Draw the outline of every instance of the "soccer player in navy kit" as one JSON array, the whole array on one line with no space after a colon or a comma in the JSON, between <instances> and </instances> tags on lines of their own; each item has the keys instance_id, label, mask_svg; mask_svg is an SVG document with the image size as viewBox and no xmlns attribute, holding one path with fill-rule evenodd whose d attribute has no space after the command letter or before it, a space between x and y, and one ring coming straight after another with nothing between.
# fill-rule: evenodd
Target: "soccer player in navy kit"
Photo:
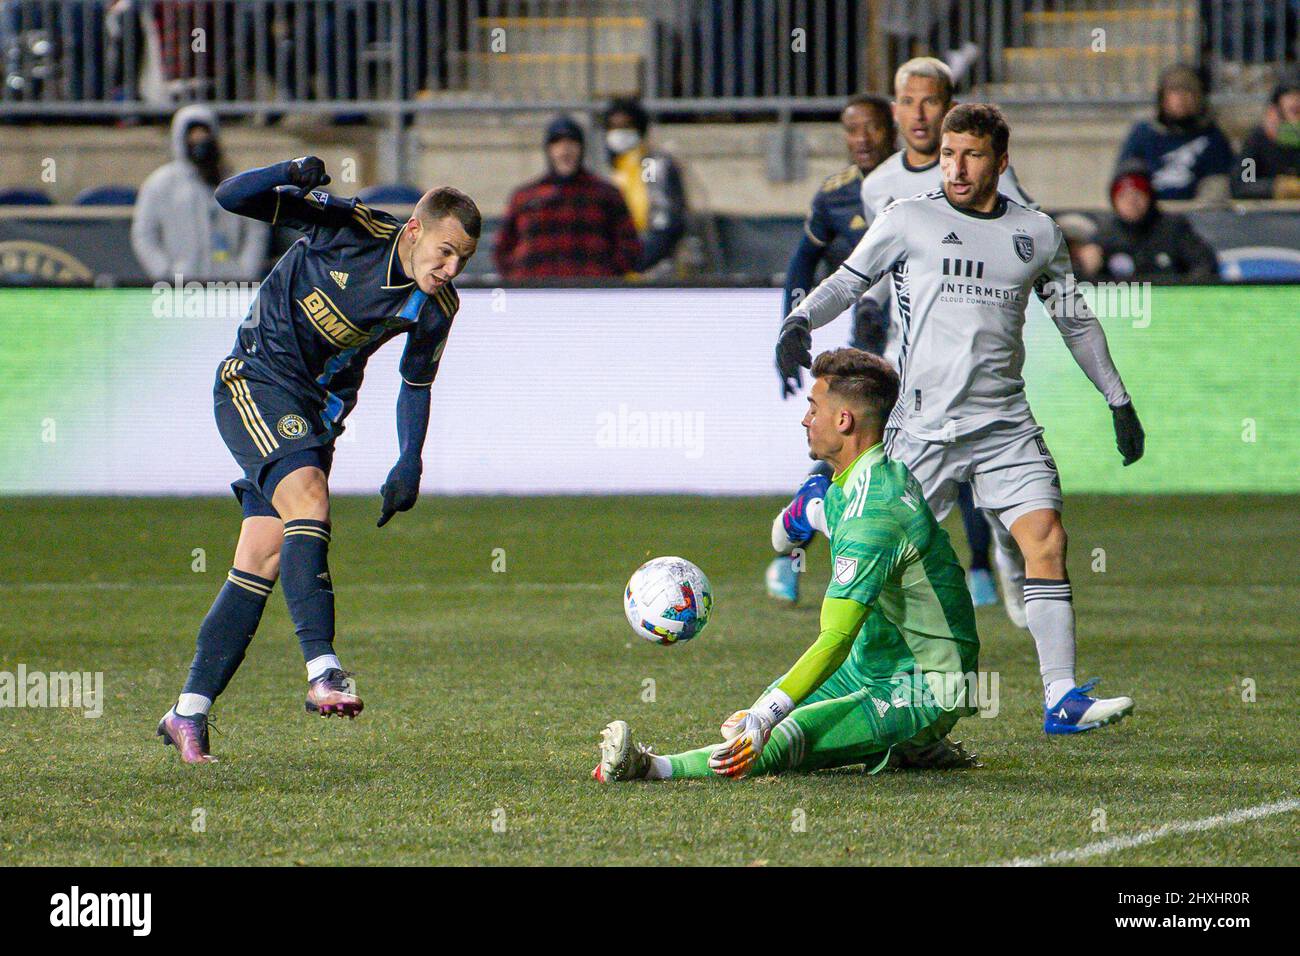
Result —
<instances>
[{"instance_id":1,"label":"soccer player in navy kit","mask_svg":"<svg viewBox=\"0 0 1300 956\"><path fill-rule=\"evenodd\" d=\"M232 569L200 629L189 677L176 703L160 721L157 732L188 763L210 762L206 715L241 663L278 576L301 645L309 683L305 709L323 716L356 716L364 706L334 651L334 599L327 558L330 535L328 480L335 442L355 402L367 359L389 339L406 334L396 415L400 455L383 486L380 525L415 504L422 470L421 451L429 421L430 390L459 303L452 282L475 252L481 229L481 215L471 198L448 186L427 191L406 222L316 188L330 183L321 159L305 157L233 176L218 187L215 198L228 211L303 232L267 276L239 329L233 350L218 366L213 390L219 433L245 474L232 487L244 514Z\"/></svg>"},{"instance_id":2,"label":"soccer player in navy kit","mask_svg":"<svg viewBox=\"0 0 1300 956\"><path fill-rule=\"evenodd\" d=\"M813 199L800 241L790 259L784 284L782 314L783 319L815 285L818 266L825 261L829 273L838 269L864 235L869 221L864 217L861 196L862 181L893 153L898 128L888 99L872 94L856 94L849 98L840 119L851 164L824 179ZM851 345L881 356L885 351L890 319L887 309L880 306L880 296L866 295L854 306ZM792 556L782 555L772 559L765 572L765 585L770 596L784 602L796 603L799 595L799 579ZM820 461L812 473L828 482L832 474ZM795 394L796 389L782 379L782 398Z\"/></svg>"}]
</instances>

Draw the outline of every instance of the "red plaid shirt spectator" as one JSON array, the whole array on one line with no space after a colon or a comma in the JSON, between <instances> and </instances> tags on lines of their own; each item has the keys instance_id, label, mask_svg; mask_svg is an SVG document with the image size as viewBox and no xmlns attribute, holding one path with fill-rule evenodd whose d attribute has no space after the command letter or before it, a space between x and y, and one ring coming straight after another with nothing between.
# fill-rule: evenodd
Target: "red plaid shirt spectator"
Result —
<instances>
[{"instance_id":1,"label":"red plaid shirt spectator","mask_svg":"<svg viewBox=\"0 0 1300 956\"><path fill-rule=\"evenodd\" d=\"M634 270L641 254L641 245L625 202L615 186L582 167L582 135L579 126L563 116L548 127L546 142L550 169L544 176L519 188L513 193L497 237L494 254L498 271L508 280L585 277L618 278Z\"/></svg>"}]
</instances>

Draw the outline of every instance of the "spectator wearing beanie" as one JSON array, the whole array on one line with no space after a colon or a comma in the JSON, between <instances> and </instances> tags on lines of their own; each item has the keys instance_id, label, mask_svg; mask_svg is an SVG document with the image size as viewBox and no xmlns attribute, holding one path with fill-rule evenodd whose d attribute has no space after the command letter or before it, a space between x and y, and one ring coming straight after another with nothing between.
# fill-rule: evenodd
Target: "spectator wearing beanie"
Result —
<instances>
[{"instance_id":1,"label":"spectator wearing beanie","mask_svg":"<svg viewBox=\"0 0 1300 956\"><path fill-rule=\"evenodd\" d=\"M1234 159L1231 144L1209 113L1203 85L1197 73L1190 67L1176 64L1161 75L1157 93L1157 115L1155 121L1140 121L1133 126L1120 151L1118 163L1133 159L1142 161L1151 171L1151 180L1156 198L1162 200L1182 200L1203 197L1217 190L1226 195L1227 184L1223 178L1232 175Z\"/></svg>"},{"instance_id":2,"label":"spectator wearing beanie","mask_svg":"<svg viewBox=\"0 0 1300 956\"><path fill-rule=\"evenodd\" d=\"M1173 278L1209 281L1218 278L1217 260L1213 249L1198 236L1186 216L1162 212L1155 194L1149 170L1140 162L1130 161L1120 165L1111 183L1110 196L1114 213L1102 223L1086 257L1100 262L1097 278L1111 280Z\"/></svg>"},{"instance_id":3,"label":"spectator wearing beanie","mask_svg":"<svg viewBox=\"0 0 1300 956\"><path fill-rule=\"evenodd\" d=\"M584 135L577 123L567 116L558 116L548 125L544 139L547 173L517 189L511 197L497 237L494 256L499 273L509 281L554 278L618 278L634 271L642 254L641 245L627 207L617 188L584 167Z\"/></svg>"}]
</instances>

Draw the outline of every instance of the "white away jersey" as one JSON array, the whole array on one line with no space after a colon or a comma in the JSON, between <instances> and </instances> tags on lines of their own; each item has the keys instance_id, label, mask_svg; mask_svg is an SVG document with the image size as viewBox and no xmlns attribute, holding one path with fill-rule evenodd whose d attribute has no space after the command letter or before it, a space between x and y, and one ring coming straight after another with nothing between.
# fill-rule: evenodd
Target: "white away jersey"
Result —
<instances>
[{"instance_id":1,"label":"white away jersey","mask_svg":"<svg viewBox=\"0 0 1300 956\"><path fill-rule=\"evenodd\" d=\"M1021 422L1031 417L1021 374L1024 359L1023 328L1029 296L1037 291L1079 365L1113 406L1128 399L1111 359L1101 327L1076 288L1061 230L1049 216L1002 196L989 214L954 208L941 188L892 203L883 209L839 271L829 277L793 311L807 315L813 328L829 322L870 285L891 274L901 319L900 396L889 423L925 440L950 441L998 422Z\"/></svg>"}]
</instances>

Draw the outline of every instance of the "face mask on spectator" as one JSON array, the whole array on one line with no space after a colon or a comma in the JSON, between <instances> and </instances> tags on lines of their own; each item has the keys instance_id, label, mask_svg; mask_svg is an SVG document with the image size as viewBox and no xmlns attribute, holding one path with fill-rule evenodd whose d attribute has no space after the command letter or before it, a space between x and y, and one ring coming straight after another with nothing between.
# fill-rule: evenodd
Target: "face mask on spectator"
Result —
<instances>
[{"instance_id":1,"label":"face mask on spectator","mask_svg":"<svg viewBox=\"0 0 1300 956\"><path fill-rule=\"evenodd\" d=\"M188 144L187 149L187 156L195 165L204 166L209 165L217 158L217 147L215 141L209 138Z\"/></svg>"},{"instance_id":2,"label":"face mask on spectator","mask_svg":"<svg viewBox=\"0 0 1300 956\"><path fill-rule=\"evenodd\" d=\"M634 129L623 128L609 130L606 135L605 140L608 150L615 155L620 155L636 148L641 142L641 135Z\"/></svg>"},{"instance_id":3,"label":"face mask on spectator","mask_svg":"<svg viewBox=\"0 0 1300 956\"><path fill-rule=\"evenodd\" d=\"M1300 147L1300 122L1284 122L1279 124L1277 131L1277 142L1281 145L1288 147Z\"/></svg>"}]
</instances>

